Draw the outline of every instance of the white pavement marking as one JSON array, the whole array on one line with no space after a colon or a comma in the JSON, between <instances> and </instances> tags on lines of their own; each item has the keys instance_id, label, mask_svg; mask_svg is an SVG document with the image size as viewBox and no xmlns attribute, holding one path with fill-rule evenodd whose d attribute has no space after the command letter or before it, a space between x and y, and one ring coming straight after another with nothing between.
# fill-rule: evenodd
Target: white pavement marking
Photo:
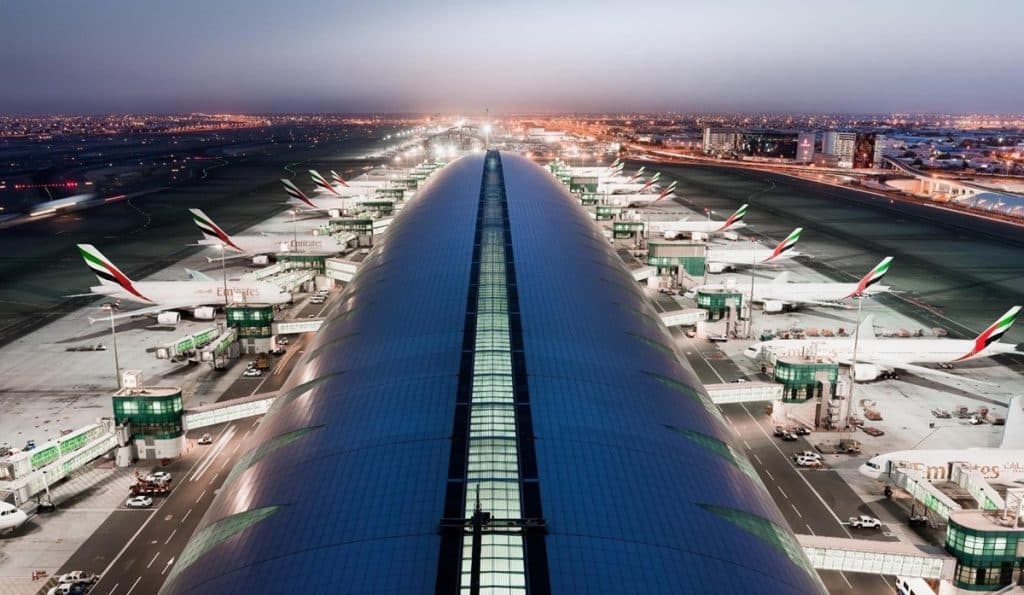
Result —
<instances>
[{"instance_id":1,"label":"white pavement marking","mask_svg":"<svg viewBox=\"0 0 1024 595\"><path fill-rule=\"evenodd\" d=\"M759 456L755 453L754 452L753 456L755 460L756 460L758 464L764 466L763 462L762 461Z\"/></svg>"},{"instance_id":2,"label":"white pavement marking","mask_svg":"<svg viewBox=\"0 0 1024 595\"><path fill-rule=\"evenodd\" d=\"M151 567L152 565L160 555L160 552L157 552L152 559L148 565L147 563L147 569Z\"/></svg>"},{"instance_id":3,"label":"white pavement marking","mask_svg":"<svg viewBox=\"0 0 1024 595\"><path fill-rule=\"evenodd\" d=\"M190 514L191 514L192 510L191 507L182 518L180 522L183 524Z\"/></svg>"},{"instance_id":4,"label":"white pavement marking","mask_svg":"<svg viewBox=\"0 0 1024 595\"><path fill-rule=\"evenodd\" d=\"M802 515L795 505L791 503L791 505L794 510L798 516L798 517L802 518Z\"/></svg>"},{"instance_id":5,"label":"white pavement marking","mask_svg":"<svg viewBox=\"0 0 1024 595\"><path fill-rule=\"evenodd\" d=\"M775 480L774 476L766 469L764 469L765 474L774 482Z\"/></svg>"},{"instance_id":6,"label":"white pavement marking","mask_svg":"<svg viewBox=\"0 0 1024 595\"><path fill-rule=\"evenodd\" d=\"M747 442L744 438L743 443L747 450L752 450L752 449L748 442ZM731 421L730 419L730 423L732 423ZM735 425L734 423L733 425Z\"/></svg>"},{"instance_id":7,"label":"white pavement marking","mask_svg":"<svg viewBox=\"0 0 1024 595\"><path fill-rule=\"evenodd\" d=\"M119 583L116 583L112 589L108 592L108 595L113 595L119 585Z\"/></svg>"},{"instance_id":8,"label":"white pavement marking","mask_svg":"<svg viewBox=\"0 0 1024 595\"><path fill-rule=\"evenodd\" d=\"M810 533L813 535L816 535L810 525L805 523L805 525Z\"/></svg>"},{"instance_id":9,"label":"white pavement marking","mask_svg":"<svg viewBox=\"0 0 1024 595\"><path fill-rule=\"evenodd\" d=\"M139 576L128 590L126 594L126 595L130 595L130 594L141 580L141 576Z\"/></svg>"},{"instance_id":10,"label":"white pavement marking","mask_svg":"<svg viewBox=\"0 0 1024 595\"><path fill-rule=\"evenodd\" d=\"M157 509L150 509L151 514L130 539L126 541L123 547L114 557L105 569L99 574L101 577L105 576L135 540L142 532L148 524L154 517ZM199 463L201 459L198 459L191 467L186 475L194 470ZM173 490L171 496L173 496Z\"/></svg>"},{"instance_id":11,"label":"white pavement marking","mask_svg":"<svg viewBox=\"0 0 1024 595\"><path fill-rule=\"evenodd\" d=\"M796 474L802 480L841 527L848 537L852 537L848 530L843 524L843 522L827 503L821 495L810 483L807 479L804 474L798 473ZM750 417L776 450L785 458L785 454L779 446L773 441L768 433L757 421L747 408L745 404L741 404L741 406L747 414Z\"/></svg>"},{"instance_id":12,"label":"white pavement marking","mask_svg":"<svg viewBox=\"0 0 1024 595\"><path fill-rule=\"evenodd\" d=\"M234 435L236 431L234 425L230 425L218 440L214 449L207 453L205 460L198 470L191 474L190 481L197 481L209 468L215 459L226 447L230 440Z\"/></svg>"},{"instance_id":13,"label":"white pavement marking","mask_svg":"<svg viewBox=\"0 0 1024 595\"><path fill-rule=\"evenodd\" d=\"M783 496L787 499L789 499L788 495L787 495L781 487L777 486L776 487Z\"/></svg>"},{"instance_id":14,"label":"white pavement marking","mask_svg":"<svg viewBox=\"0 0 1024 595\"><path fill-rule=\"evenodd\" d=\"M176 533L177 528L173 529L171 533L165 542L164 541L165 545L169 543Z\"/></svg>"},{"instance_id":15,"label":"white pavement marking","mask_svg":"<svg viewBox=\"0 0 1024 595\"><path fill-rule=\"evenodd\" d=\"M162 572L161 571L161 575L164 575L173 563L175 559L174 557L171 557L166 564Z\"/></svg>"},{"instance_id":16,"label":"white pavement marking","mask_svg":"<svg viewBox=\"0 0 1024 595\"><path fill-rule=\"evenodd\" d=\"M840 575L846 583L852 590L852 585L846 576L845 573L841 572L840 571Z\"/></svg>"},{"instance_id":17,"label":"white pavement marking","mask_svg":"<svg viewBox=\"0 0 1024 595\"><path fill-rule=\"evenodd\" d=\"M208 491L204 489L197 499L196 498L196 503L197 505L206 493Z\"/></svg>"}]
</instances>

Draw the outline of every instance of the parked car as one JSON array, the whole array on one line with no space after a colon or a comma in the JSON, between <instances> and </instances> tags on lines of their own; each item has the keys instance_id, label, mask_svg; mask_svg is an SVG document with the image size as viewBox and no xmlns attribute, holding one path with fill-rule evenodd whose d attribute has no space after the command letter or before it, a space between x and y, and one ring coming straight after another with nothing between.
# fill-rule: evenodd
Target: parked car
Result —
<instances>
[{"instance_id":1,"label":"parked car","mask_svg":"<svg viewBox=\"0 0 1024 595\"><path fill-rule=\"evenodd\" d=\"M856 517L850 517L848 523L853 528L877 529L881 527L881 521L876 518L864 515L861 515Z\"/></svg>"},{"instance_id":2,"label":"parked car","mask_svg":"<svg viewBox=\"0 0 1024 595\"><path fill-rule=\"evenodd\" d=\"M794 441L798 440L798 436L791 432L786 431L781 437L783 441Z\"/></svg>"},{"instance_id":3,"label":"parked car","mask_svg":"<svg viewBox=\"0 0 1024 595\"><path fill-rule=\"evenodd\" d=\"M824 460L821 454L813 451L803 451L794 454L792 458L795 461L801 457L806 458L812 458L820 461Z\"/></svg>"},{"instance_id":4,"label":"parked car","mask_svg":"<svg viewBox=\"0 0 1024 595\"><path fill-rule=\"evenodd\" d=\"M817 468L823 466L823 462L820 458L808 457L801 456L801 457L796 458L796 464L801 467Z\"/></svg>"},{"instance_id":5,"label":"parked car","mask_svg":"<svg viewBox=\"0 0 1024 595\"><path fill-rule=\"evenodd\" d=\"M285 347L279 346L268 351L272 355L278 356L283 355L286 351Z\"/></svg>"},{"instance_id":6,"label":"parked car","mask_svg":"<svg viewBox=\"0 0 1024 595\"><path fill-rule=\"evenodd\" d=\"M788 432L787 431L783 426L775 426L773 434L776 437L781 437Z\"/></svg>"},{"instance_id":7,"label":"parked car","mask_svg":"<svg viewBox=\"0 0 1024 595\"><path fill-rule=\"evenodd\" d=\"M146 508L152 506L153 500L149 496L142 495L129 498L125 503L125 507L130 508Z\"/></svg>"},{"instance_id":8,"label":"parked car","mask_svg":"<svg viewBox=\"0 0 1024 595\"><path fill-rule=\"evenodd\" d=\"M149 482L163 483L171 481L171 474L165 471L155 471L146 476L144 479Z\"/></svg>"},{"instance_id":9,"label":"parked car","mask_svg":"<svg viewBox=\"0 0 1024 595\"><path fill-rule=\"evenodd\" d=\"M249 367L241 374L245 377L258 377L262 376L263 372L255 367Z\"/></svg>"},{"instance_id":10,"label":"parked car","mask_svg":"<svg viewBox=\"0 0 1024 595\"><path fill-rule=\"evenodd\" d=\"M811 430L805 427L806 426L798 425L793 431L796 435L801 436L811 435Z\"/></svg>"},{"instance_id":11,"label":"parked car","mask_svg":"<svg viewBox=\"0 0 1024 595\"><path fill-rule=\"evenodd\" d=\"M76 570L58 576L57 579L58 584L64 584L69 583L92 584L98 581L100 579L97 575L81 570Z\"/></svg>"},{"instance_id":12,"label":"parked car","mask_svg":"<svg viewBox=\"0 0 1024 595\"><path fill-rule=\"evenodd\" d=\"M35 441L33 440L28 440L26 443L25 447L22 449L25 451L30 451L35 449L37 445Z\"/></svg>"},{"instance_id":13,"label":"parked car","mask_svg":"<svg viewBox=\"0 0 1024 595\"><path fill-rule=\"evenodd\" d=\"M287 345L289 344L289 340L287 337L283 336L279 336L276 340L277 344L280 345Z\"/></svg>"},{"instance_id":14,"label":"parked car","mask_svg":"<svg viewBox=\"0 0 1024 595\"><path fill-rule=\"evenodd\" d=\"M201 445L207 445L212 444L213 440L211 434L205 433L198 439L197 443Z\"/></svg>"}]
</instances>

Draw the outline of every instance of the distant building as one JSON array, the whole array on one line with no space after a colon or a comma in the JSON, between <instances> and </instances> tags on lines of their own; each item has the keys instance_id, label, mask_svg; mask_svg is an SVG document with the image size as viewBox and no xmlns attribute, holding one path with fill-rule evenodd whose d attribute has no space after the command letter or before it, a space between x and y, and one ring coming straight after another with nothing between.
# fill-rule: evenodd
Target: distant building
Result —
<instances>
[{"instance_id":1,"label":"distant building","mask_svg":"<svg viewBox=\"0 0 1024 595\"><path fill-rule=\"evenodd\" d=\"M740 136L738 147L739 153L752 157L784 159L796 160L797 156L799 140L802 133L787 131L765 130L744 131Z\"/></svg>"},{"instance_id":2,"label":"distant building","mask_svg":"<svg viewBox=\"0 0 1024 595\"><path fill-rule=\"evenodd\" d=\"M885 140L885 136L874 133L857 133L856 148L853 160L853 168L873 168L881 165Z\"/></svg>"},{"instance_id":3,"label":"distant building","mask_svg":"<svg viewBox=\"0 0 1024 595\"><path fill-rule=\"evenodd\" d=\"M876 133L833 131L828 131L823 135L822 153L837 158L838 167L845 168L874 168L881 164L885 141L885 137Z\"/></svg>"},{"instance_id":4,"label":"distant building","mask_svg":"<svg viewBox=\"0 0 1024 595\"><path fill-rule=\"evenodd\" d=\"M549 143L559 142L564 139L565 133L560 131L549 131L542 127L538 127L534 128L529 128L527 135L529 140L534 142Z\"/></svg>"},{"instance_id":5,"label":"distant building","mask_svg":"<svg viewBox=\"0 0 1024 595\"><path fill-rule=\"evenodd\" d=\"M823 136L822 149L823 154L837 158L837 167L846 168L852 168L856 150L857 136L856 132L826 131Z\"/></svg>"},{"instance_id":6,"label":"distant building","mask_svg":"<svg viewBox=\"0 0 1024 595\"><path fill-rule=\"evenodd\" d=\"M703 150L706 154L721 153L731 153L736 151L740 133L738 130L731 128L721 128L705 127L703 137Z\"/></svg>"},{"instance_id":7,"label":"distant building","mask_svg":"<svg viewBox=\"0 0 1024 595\"><path fill-rule=\"evenodd\" d=\"M798 134L798 143L797 148L796 161L800 163L808 163L812 162L814 158L816 138L816 133L812 132Z\"/></svg>"}]
</instances>

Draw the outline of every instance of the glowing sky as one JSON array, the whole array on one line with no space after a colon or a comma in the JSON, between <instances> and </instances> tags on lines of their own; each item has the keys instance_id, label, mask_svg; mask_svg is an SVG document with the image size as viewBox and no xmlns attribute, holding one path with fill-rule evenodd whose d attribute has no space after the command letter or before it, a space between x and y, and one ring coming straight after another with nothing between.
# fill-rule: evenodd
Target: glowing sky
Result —
<instances>
[{"instance_id":1,"label":"glowing sky","mask_svg":"<svg viewBox=\"0 0 1024 595\"><path fill-rule=\"evenodd\" d=\"M772 0L561 2L416 1L260 0L0 0L0 113L220 110L269 111L340 111L679 110L1024 112L1024 62L1020 58L1024 2L1013 0L896 0Z\"/></svg>"}]
</instances>

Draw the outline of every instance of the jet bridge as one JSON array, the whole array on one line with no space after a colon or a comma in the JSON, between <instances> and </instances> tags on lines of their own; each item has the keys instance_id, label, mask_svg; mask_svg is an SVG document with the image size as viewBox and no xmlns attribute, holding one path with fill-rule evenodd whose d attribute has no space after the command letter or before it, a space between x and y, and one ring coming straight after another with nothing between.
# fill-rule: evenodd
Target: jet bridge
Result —
<instances>
[{"instance_id":1,"label":"jet bridge","mask_svg":"<svg viewBox=\"0 0 1024 595\"><path fill-rule=\"evenodd\" d=\"M0 462L0 499L5 499L4 494L11 494L14 505L21 506L40 494L49 491L49 487L120 445L127 444L128 434L117 427L112 419L103 419L98 422L39 445L36 449L15 454Z\"/></svg>"},{"instance_id":2,"label":"jet bridge","mask_svg":"<svg viewBox=\"0 0 1024 595\"><path fill-rule=\"evenodd\" d=\"M901 542L840 538L803 534L795 536L815 569L917 578L951 581L954 577L956 560L940 547L915 545Z\"/></svg>"}]
</instances>

